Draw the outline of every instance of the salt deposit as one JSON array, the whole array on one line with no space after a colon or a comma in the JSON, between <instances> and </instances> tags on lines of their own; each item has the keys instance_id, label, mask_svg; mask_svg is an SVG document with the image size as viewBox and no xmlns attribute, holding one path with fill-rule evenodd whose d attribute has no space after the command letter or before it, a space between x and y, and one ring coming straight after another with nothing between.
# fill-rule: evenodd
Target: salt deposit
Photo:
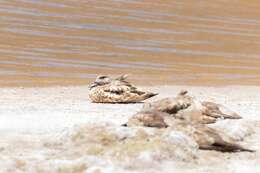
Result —
<instances>
[{"instance_id":1,"label":"salt deposit","mask_svg":"<svg viewBox=\"0 0 260 173\"><path fill-rule=\"evenodd\" d=\"M260 109L259 105L260 101L259 87L249 87L234 86L219 88L203 87L163 86L151 88L149 90L161 93L156 99L171 95L174 96L183 88L189 89L190 93L200 99L212 100L225 105L238 112L245 119L239 120L228 120L216 122L212 127L243 144L257 151L253 153L222 153L214 151L205 151L199 150L194 140L181 132L176 131L158 130L151 128L134 127L130 128L120 126L133 114L141 108L142 104L119 105L115 104L91 104L87 97L87 86L80 87L25 88L1 88L0 109L0 172L7 173L79 173L137 172L168 172L172 169L176 172L207 172L211 173L220 172L230 173L237 172L259 172L260 154Z\"/></svg>"}]
</instances>

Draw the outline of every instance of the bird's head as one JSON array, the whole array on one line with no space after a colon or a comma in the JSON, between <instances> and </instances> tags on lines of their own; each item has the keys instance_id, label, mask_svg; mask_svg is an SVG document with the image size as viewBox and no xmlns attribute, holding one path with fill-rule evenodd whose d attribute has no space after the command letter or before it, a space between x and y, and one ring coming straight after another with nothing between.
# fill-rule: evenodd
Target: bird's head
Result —
<instances>
[{"instance_id":1,"label":"bird's head","mask_svg":"<svg viewBox=\"0 0 260 173\"><path fill-rule=\"evenodd\" d=\"M101 75L97 76L97 77L93 83L89 86L89 89L91 89L97 86L101 86L107 84L109 84L111 82L111 78L107 76L103 75Z\"/></svg>"}]
</instances>

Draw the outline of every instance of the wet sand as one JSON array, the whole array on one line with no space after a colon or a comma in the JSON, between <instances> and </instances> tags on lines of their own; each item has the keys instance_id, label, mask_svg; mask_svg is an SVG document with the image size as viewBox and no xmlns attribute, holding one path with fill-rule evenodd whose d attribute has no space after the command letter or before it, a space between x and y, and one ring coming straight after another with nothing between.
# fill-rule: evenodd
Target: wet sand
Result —
<instances>
[{"instance_id":1,"label":"wet sand","mask_svg":"<svg viewBox=\"0 0 260 173\"><path fill-rule=\"evenodd\" d=\"M213 151L203 151L188 147L188 143L181 141L181 146L185 146L189 150L183 150L175 157L168 159L164 157L163 151L157 159L149 156L149 152L145 155L133 159L138 161L131 161L131 156L129 161L118 161L113 153L109 154L108 150L102 150L106 155L99 155L94 152L99 152L96 141L94 145L85 141L92 137L94 141L99 139L99 135L105 139L98 142L103 143L105 147L109 146L110 137L109 133L118 133L121 135L131 135L132 132L122 128L120 125L126 122L129 116L139 110L142 104L95 104L90 102L88 98L88 86L77 86L72 87L18 88L2 88L0 91L1 96L0 101L0 161L0 172L13 173L17 172L44 173L74 173L93 172L97 171L104 172L168 172L173 169L177 172L181 172L238 173L248 171L256 173L259 172L260 150L260 95L258 86L236 86L214 87L168 86L145 87L143 88L161 94L148 101L154 100L168 96L175 96L182 89L188 89L192 95L201 100L209 100L224 104L241 115L243 120L233 120L239 123L233 127L232 122L225 122L220 126L221 130L226 129L236 138L245 140L240 143L246 146L256 150L256 153L221 153ZM87 148L91 146L95 148L89 154ZM105 124L109 129L104 129L100 127ZM130 148L138 144L138 143L131 145ZM113 146L118 143L112 143ZM116 151L121 149L115 148ZM105 138L107 134L109 138ZM182 139L181 135L178 139ZM191 153L187 152L191 149Z\"/></svg>"},{"instance_id":2,"label":"wet sand","mask_svg":"<svg viewBox=\"0 0 260 173\"><path fill-rule=\"evenodd\" d=\"M205 85L233 85L246 84L255 85L260 84L260 46L259 41L260 17L260 3L256 1L245 2L241 0L237 1L196 1L186 0L181 2L168 0L164 1L154 1L144 0L140 1L128 0L88 1L72 1L48 0L43 2L28 0L0 1L0 86L39 86L62 85L85 85L98 74L110 74L115 75L125 73L132 74L132 78L137 84L156 85L160 84Z\"/></svg>"}]
</instances>

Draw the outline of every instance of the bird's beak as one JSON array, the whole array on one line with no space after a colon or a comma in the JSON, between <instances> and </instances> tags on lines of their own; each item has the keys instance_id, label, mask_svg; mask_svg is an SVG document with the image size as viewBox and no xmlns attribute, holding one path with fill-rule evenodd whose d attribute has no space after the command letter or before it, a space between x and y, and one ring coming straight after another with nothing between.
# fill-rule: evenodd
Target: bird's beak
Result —
<instances>
[{"instance_id":1,"label":"bird's beak","mask_svg":"<svg viewBox=\"0 0 260 173\"><path fill-rule=\"evenodd\" d=\"M98 83L95 82L89 85L89 89L91 89L99 85L98 84Z\"/></svg>"}]
</instances>

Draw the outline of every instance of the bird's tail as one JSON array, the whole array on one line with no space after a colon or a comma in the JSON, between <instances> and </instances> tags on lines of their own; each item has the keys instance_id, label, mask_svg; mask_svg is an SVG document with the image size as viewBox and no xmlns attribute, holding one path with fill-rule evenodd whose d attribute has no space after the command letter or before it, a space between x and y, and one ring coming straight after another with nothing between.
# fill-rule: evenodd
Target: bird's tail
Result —
<instances>
[{"instance_id":1,"label":"bird's tail","mask_svg":"<svg viewBox=\"0 0 260 173\"><path fill-rule=\"evenodd\" d=\"M202 149L211 150L215 150L223 152L255 152L255 150L249 149L246 148L240 145L228 142L221 141L223 142L219 143L216 143L210 146L204 147L199 147Z\"/></svg>"},{"instance_id":2,"label":"bird's tail","mask_svg":"<svg viewBox=\"0 0 260 173\"><path fill-rule=\"evenodd\" d=\"M255 152L255 150L249 149L237 144L229 144L231 145L227 146L228 147L232 150L230 151L234 151L249 152Z\"/></svg>"},{"instance_id":3,"label":"bird's tail","mask_svg":"<svg viewBox=\"0 0 260 173\"><path fill-rule=\"evenodd\" d=\"M143 100L146 100L147 99L155 96L159 94L158 93L154 93L148 92L143 95Z\"/></svg>"}]
</instances>

